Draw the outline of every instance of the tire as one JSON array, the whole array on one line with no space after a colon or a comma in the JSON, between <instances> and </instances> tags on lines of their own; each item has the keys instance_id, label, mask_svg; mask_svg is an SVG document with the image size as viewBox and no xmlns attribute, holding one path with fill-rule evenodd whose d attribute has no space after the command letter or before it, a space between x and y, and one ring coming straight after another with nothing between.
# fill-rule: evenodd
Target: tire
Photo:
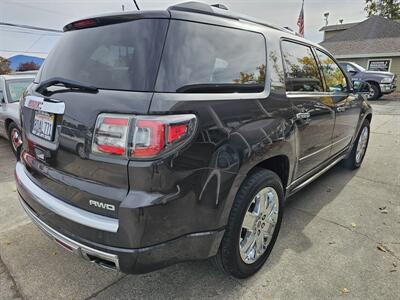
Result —
<instances>
[{"instance_id":1,"label":"tire","mask_svg":"<svg viewBox=\"0 0 400 300\"><path fill-rule=\"evenodd\" d=\"M370 83L370 93L368 95L368 100L376 100L381 97L381 93L380 88L376 83Z\"/></svg>"},{"instance_id":2,"label":"tire","mask_svg":"<svg viewBox=\"0 0 400 300\"><path fill-rule=\"evenodd\" d=\"M269 170L262 169L258 169L247 178L240 188L235 198L230 214L227 226L216 257L214 259L216 265L226 273L237 278L246 278L256 273L264 264L268 258L276 241L279 231L283 214L283 209L284 191L282 183L278 175ZM260 212L255 228L255 231L249 231L241 226L245 226L244 221L246 213L252 214L255 206L256 196L267 191L264 199L273 199L272 193L276 199L270 201L271 204L265 206L271 209L270 219ZM247 262L241 257L245 254L240 250L245 240L243 236L253 232L260 237L260 228L264 235L267 229L272 231L266 237L258 238L263 246L259 254L256 251L252 252L254 256L259 255L254 261L248 256ZM276 223L273 229L269 223L265 224L260 222L268 222L268 220ZM276 212L276 203L278 207Z\"/></svg>"},{"instance_id":3,"label":"tire","mask_svg":"<svg viewBox=\"0 0 400 300\"><path fill-rule=\"evenodd\" d=\"M366 153L368 147L370 132L370 124L368 120L366 119L363 123L361 127L358 135L356 140L353 145L352 149L349 155L344 161L344 166L350 170L354 170L360 167L362 163ZM360 142L359 141L364 138L361 142L364 148L361 153L360 153L356 150L360 150L359 146ZM361 156L357 156L359 153L360 155ZM365 135L365 131L366 133L367 131L366 136Z\"/></svg>"},{"instance_id":4,"label":"tire","mask_svg":"<svg viewBox=\"0 0 400 300\"><path fill-rule=\"evenodd\" d=\"M15 122L11 122L8 127L8 136L10 145L13 152L16 157L18 158L19 149L22 144L22 136L21 131L18 127Z\"/></svg>"}]
</instances>

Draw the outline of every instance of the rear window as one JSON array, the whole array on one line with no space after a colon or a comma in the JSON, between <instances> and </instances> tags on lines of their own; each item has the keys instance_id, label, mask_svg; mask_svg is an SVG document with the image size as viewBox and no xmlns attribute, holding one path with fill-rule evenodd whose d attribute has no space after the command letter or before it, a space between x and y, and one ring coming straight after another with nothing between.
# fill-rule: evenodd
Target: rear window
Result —
<instances>
[{"instance_id":1,"label":"rear window","mask_svg":"<svg viewBox=\"0 0 400 300\"><path fill-rule=\"evenodd\" d=\"M153 91L167 27L169 20L161 19L144 19L135 21L66 32L55 48L48 57L41 72L41 81L56 77L61 77L89 84L99 88L106 89L141 91Z\"/></svg>"},{"instance_id":2,"label":"rear window","mask_svg":"<svg viewBox=\"0 0 400 300\"><path fill-rule=\"evenodd\" d=\"M156 91L163 92L201 93L214 92L263 92L265 83L266 53L264 36L258 33L223 27L175 20L171 20L156 86Z\"/></svg>"}]
</instances>

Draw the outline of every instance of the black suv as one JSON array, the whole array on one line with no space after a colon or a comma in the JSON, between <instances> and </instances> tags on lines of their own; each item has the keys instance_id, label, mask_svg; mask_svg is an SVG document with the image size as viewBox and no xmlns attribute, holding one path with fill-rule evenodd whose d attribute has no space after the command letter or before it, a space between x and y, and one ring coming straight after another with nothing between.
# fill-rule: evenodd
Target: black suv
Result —
<instances>
[{"instance_id":1,"label":"black suv","mask_svg":"<svg viewBox=\"0 0 400 300\"><path fill-rule=\"evenodd\" d=\"M65 34L46 60L34 83L29 87L21 102L21 109L24 140L19 161L16 166L16 180L22 206L37 225L63 247L99 265L129 273L143 273L183 261L214 257L217 264L230 274L242 278L252 275L261 268L270 254L277 237L282 219L285 199L299 190L341 161L351 169L358 168L362 163L368 142L372 109L328 52L316 44L311 43L283 29L201 3L186 3L170 7L167 11L144 11L100 16L71 23L64 27Z\"/></svg>"}]
</instances>

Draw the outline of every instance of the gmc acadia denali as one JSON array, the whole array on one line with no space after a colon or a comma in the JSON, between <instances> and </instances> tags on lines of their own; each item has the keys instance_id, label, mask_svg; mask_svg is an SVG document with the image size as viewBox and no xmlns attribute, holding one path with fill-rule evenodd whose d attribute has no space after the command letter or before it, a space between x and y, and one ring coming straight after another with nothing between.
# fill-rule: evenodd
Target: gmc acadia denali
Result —
<instances>
[{"instance_id":1,"label":"gmc acadia denali","mask_svg":"<svg viewBox=\"0 0 400 300\"><path fill-rule=\"evenodd\" d=\"M33 221L58 244L94 263L128 273L144 273L183 261L211 258L226 272L240 278L248 277L258 271L267 259L277 238L282 218L285 199L299 190L341 161L352 170L362 164L368 143L372 111L361 92L370 91L367 84L358 81L355 87L338 64L326 50L283 29L201 3L191 2L173 6L165 11L143 11L99 16L74 22L65 26L65 34L46 60L36 79L24 94L20 104L23 130L23 143L16 169L16 178L21 204Z\"/></svg>"}]
</instances>

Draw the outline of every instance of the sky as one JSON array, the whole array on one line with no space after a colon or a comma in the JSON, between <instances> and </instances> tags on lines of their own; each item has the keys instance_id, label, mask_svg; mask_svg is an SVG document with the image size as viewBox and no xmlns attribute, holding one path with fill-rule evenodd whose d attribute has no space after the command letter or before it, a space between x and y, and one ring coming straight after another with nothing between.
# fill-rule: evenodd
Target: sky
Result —
<instances>
[{"instance_id":1,"label":"sky","mask_svg":"<svg viewBox=\"0 0 400 300\"><path fill-rule=\"evenodd\" d=\"M0 0L0 22L29 25L57 29L61 30L64 25L75 20L98 14L121 11L124 4L125 11L136 9L132 1L126 0L5 0ZM329 11L329 25L338 24L340 18L346 23L361 21L365 19L366 15L363 9L365 0L305 0L304 8L305 12L305 38L317 42L321 42L323 35L319 30L325 23L323 14ZM287 26L297 31L297 21L301 8L302 0L248 0L244 1L232 0L201 0L210 4L221 3L227 6L230 10L251 16L283 27ZM8 57L18 54L22 54L45 57L62 34L14 28L0 25L0 56ZM187 1L185 0L136 0L141 10L156 9L165 9L170 5Z\"/></svg>"}]
</instances>

